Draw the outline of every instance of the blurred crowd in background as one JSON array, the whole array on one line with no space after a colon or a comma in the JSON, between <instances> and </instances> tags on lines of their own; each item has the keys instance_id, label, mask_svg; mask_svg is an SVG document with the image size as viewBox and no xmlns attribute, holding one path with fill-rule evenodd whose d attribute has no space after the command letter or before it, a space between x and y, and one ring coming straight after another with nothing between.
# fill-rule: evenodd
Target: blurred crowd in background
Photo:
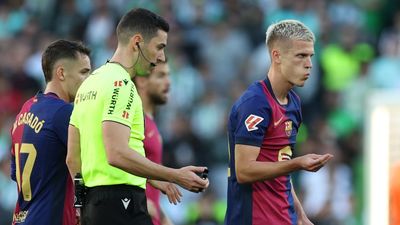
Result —
<instances>
[{"instance_id":1,"label":"blurred crowd in background","mask_svg":"<svg viewBox=\"0 0 400 225\"><path fill-rule=\"evenodd\" d=\"M307 214L316 225L362 225L364 216L363 153L363 131L366 99L372 89L400 89L400 4L394 0L186 0L0 0L0 225L10 224L17 194L16 184L10 180L10 128L23 102L43 88L45 84L41 66L41 53L50 42L60 38L82 41L92 49L92 67L96 68L105 63L116 47L115 27L122 14L134 7L144 7L162 15L171 25L166 52L171 68L171 80L170 97L168 104L160 108L156 116L164 139L164 163L169 166L178 167L192 164L209 166L211 187L203 194L184 193L183 202L177 206L171 205L164 198L162 204L166 212L177 225L222 225L225 211L228 155L226 132L227 116L233 103L249 84L265 78L269 67L269 58L265 44L265 32L268 25L282 19L297 19L309 26L316 36L315 53L312 73L304 88L295 88L302 100L304 122L299 133L295 154L300 155L312 152L335 154L334 160L317 173L300 172L293 175L295 187Z\"/></svg>"}]
</instances>

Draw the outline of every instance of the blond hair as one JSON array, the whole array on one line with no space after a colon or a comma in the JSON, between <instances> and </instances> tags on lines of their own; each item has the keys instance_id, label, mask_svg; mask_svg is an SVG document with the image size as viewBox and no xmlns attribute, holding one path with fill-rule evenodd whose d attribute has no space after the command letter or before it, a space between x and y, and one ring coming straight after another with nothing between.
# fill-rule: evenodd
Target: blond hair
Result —
<instances>
[{"instance_id":1,"label":"blond hair","mask_svg":"<svg viewBox=\"0 0 400 225\"><path fill-rule=\"evenodd\" d=\"M282 41L291 40L310 41L315 42L315 37L312 31L305 25L301 22L297 20L282 20L269 26L266 32L266 41L267 47L271 50L273 44L277 41L284 40Z\"/></svg>"}]
</instances>

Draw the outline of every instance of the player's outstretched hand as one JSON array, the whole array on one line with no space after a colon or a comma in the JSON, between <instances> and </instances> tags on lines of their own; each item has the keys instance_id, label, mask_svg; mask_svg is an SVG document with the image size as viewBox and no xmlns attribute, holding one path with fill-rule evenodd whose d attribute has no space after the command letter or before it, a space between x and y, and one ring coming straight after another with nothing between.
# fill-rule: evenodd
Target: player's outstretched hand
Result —
<instances>
[{"instance_id":1,"label":"player's outstretched hand","mask_svg":"<svg viewBox=\"0 0 400 225\"><path fill-rule=\"evenodd\" d=\"M317 171L325 165L333 156L334 155L328 154L321 155L315 154L308 154L297 158L300 160L300 165L303 170L312 171L310 172L315 172Z\"/></svg>"},{"instance_id":2,"label":"player's outstretched hand","mask_svg":"<svg viewBox=\"0 0 400 225\"><path fill-rule=\"evenodd\" d=\"M154 187L161 191L163 194L167 195L168 199L170 203L175 205L181 202L182 193L180 191L176 185L172 183L168 182L161 181L155 180L149 180L150 184Z\"/></svg>"},{"instance_id":3,"label":"player's outstretched hand","mask_svg":"<svg viewBox=\"0 0 400 225\"><path fill-rule=\"evenodd\" d=\"M209 180L207 179L202 179L200 176L196 175L201 173L207 169L206 167L187 166L176 170L176 177L173 182L188 190L192 192L199 192L205 189L209 186Z\"/></svg>"}]
</instances>

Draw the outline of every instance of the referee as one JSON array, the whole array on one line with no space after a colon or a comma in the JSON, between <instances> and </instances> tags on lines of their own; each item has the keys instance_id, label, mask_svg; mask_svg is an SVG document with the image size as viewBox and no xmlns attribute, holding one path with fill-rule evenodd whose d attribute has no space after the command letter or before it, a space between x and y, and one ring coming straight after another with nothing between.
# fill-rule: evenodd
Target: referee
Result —
<instances>
[{"instance_id":1,"label":"referee","mask_svg":"<svg viewBox=\"0 0 400 225\"><path fill-rule=\"evenodd\" d=\"M81 221L83 225L123 225L127 224L144 225L153 224L147 210L145 192L146 178L173 182L188 190L195 192L208 187L210 181L202 179L195 174L203 172L206 168L190 166L177 169L168 168L152 162L146 158L143 146L144 132L144 115L141 101L134 84L131 80L134 76L147 76L157 63L165 60L164 48L166 47L169 25L163 18L145 9L138 8L130 11L123 16L117 27L118 46L112 58L105 64L93 72L83 83L79 89L75 101L75 105L71 116L69 130L67 162L71 175L81 173L88 191L83 208Z\"/></svg>"}]
</instances>

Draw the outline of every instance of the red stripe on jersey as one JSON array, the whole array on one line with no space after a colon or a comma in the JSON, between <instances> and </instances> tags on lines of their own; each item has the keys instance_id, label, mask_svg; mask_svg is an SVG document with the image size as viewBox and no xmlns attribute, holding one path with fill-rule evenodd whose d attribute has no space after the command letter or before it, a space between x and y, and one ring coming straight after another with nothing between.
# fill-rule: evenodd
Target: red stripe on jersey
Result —
<instances>
[{"instance_id":1,"label":"red stripe on jersey","mask_svg":"<svg viewBox=\"0 0 400 225\"><path fill-rule=\"evenodd\" d=\"M161 164L162 160L162 140L159 131L155 122L149 116L145 115L145 134L144 145L146 156L148 159L156 163ZM160 191L147 183L146 186L146 193L147 199L153 202L156 209L156 213L152 219L154 225L161 225L160 218Z\"/></svg>"},{"instance_id":2,"label":"red stripe on jersey","mask_svg":"<svg viewBox=\"0 0 400 225\"><path fill-rule=\"evenodd\" d=\"M73 182L71 177L69 175L67 178L66 186L66 190L64 202L63 219L63 225L75 225L77 224L76 217L76 210L73 206L74 197L73 186Z\"/></svg>"},{"instance_id":3,"label":"red stripe on jersey","mask_svg":"<svg viewBox=\"0 0 400 225\"><path fill-rule=\"evenodd\" d=\"M29 111L32 106L32 105L36 103L36 97L34 97L25 102L20 112L16 117L15 124L11 131L12 144L13 143L18 143L18 148L21 148L21 142L25 125L23 124L22 124L18 126L18 122L20 115ZM11 153L14 157L15 155L15 160L19 160L19 162L15 162L16 167L19 166L20 168L20 160L21 158L20 149L15 149L16 145L13 144L11 147ZM16 183L19 179L19 184L17 184L17 189L19 194L20 192L21 192L22 180L22 171L19 170L19 175L16 170ZM16 218L20 213L20 208L19 201L17 201L16 206L14 212L12 225L16 224ZM20 193L18 197L19 198L23 198L21 194ZM17 153L18 155L15 154Z\"/></svg>"}]
</instances>

